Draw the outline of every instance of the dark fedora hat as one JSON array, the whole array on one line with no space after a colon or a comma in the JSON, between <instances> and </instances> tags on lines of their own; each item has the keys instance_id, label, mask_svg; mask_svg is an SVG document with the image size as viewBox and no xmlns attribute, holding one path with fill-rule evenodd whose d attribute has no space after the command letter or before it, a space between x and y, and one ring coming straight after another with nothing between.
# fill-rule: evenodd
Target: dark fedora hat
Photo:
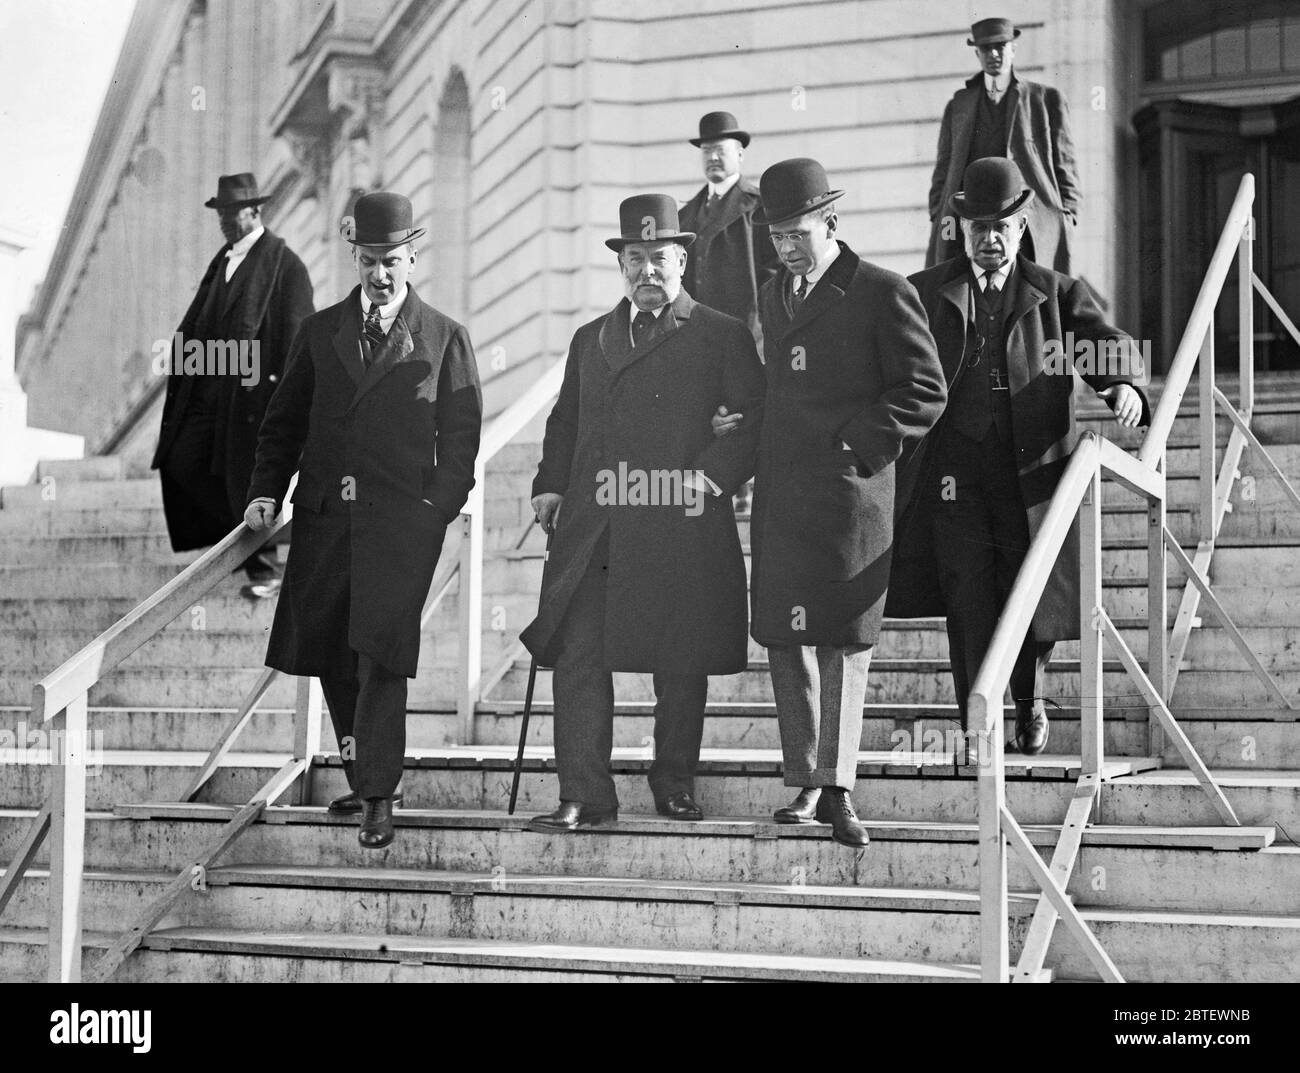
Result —
<instances>
[{"instance_id":1,"label":"dark fedora hat","mask_svg":"<svg viewBox=\"0 0 1300 1073\"><path fill-rule=\"evenodd\" d=\"M971 28L971 36L968 40L967 45L977 46L1009 42L1020 36L1021 32L1010 19L1002 18L988 18L975 22Z\"/></svg>"},{"instance_id":2,"label":"dark fedora hat","mask_svg":"<svg viewBox=\"0 0 1300 1073\"><path fill-rule=\"evenodd\" d=\"M688 139L692 145L699 147L703 142L729 138L737 139L743 147L747 147L750 141L750 134L739 127L736 117L730 113L721 111L704 114L699 121L699 137Z\"/></svg>"},{"instance_id":3,"label":"dark fedora hat","mask_svg":"<svg viewBox=\"0 0 1300 1073\"><path fill-rule=\"evenodd\" d=\"M217 209L241 206L255 206L268 201L268 197L259 196L256 178L252 173L240 173L220 176L218 180L217 195L205 201L205 207Z\"/></svg>"},{"instance_id":4,"label":"dark fedora hat","mask_svg":"<svg viewBox=\"0 0 1300 1073\"><path fill-rule=\"evenodd\" d=\"M966 219L980 221L994 221L1012 216L1028 205L1034 193L1025 186L1020 168L1011 159L997 157L985 157L973 161L967 168L963 177L963 189L952 195L949 205L957 215Z\"/></svg>"},{"instance_id":5,"label":"dark fedora hat","mask_svg":"<svg viewBox=\"0 0 1300 1073\"><path fill-rule=\"evenodd\" d=\"M672 241L688 247L695 239L695 233L680 231L677 203L670 195L652 193L632 196L624 200L619 207L621 236L605 240L605 246L619 252L629 243L664 241Z\"/></svg>"},{"instance_id":6,"label":"dark fedora hat","mask_svg":"<svg viewBox=\"0 0 1300 1073\"><path fill-rule=\"evenodd\" d=\"M411 202L400 194L380 191L366 194L358 198L353 211L354 221L354 232L348 241L357 246L391 248L413 241L425 233L425 228L413 228L413 212Z\"/></svg>"},{"instance_id":7,"label":"dark fedora hat","mask_svg":"<svg viewBox=\"0 0 1300 1073\"><path fill-rule=\"evenodd\" d=\"M754 213L754 222L762 224L769 224L810 213L844 196L845 190L831 190L824 168L818 161L810 158L792 158L774 164L765 170L760 179L761 208Z\"/></svg>"}]
</instances>

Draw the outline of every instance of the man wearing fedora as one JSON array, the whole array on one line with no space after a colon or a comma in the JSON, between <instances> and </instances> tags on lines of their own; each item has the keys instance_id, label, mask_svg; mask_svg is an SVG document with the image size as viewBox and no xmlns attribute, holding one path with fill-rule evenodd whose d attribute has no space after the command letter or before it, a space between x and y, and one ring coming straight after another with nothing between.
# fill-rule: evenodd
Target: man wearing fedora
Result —
<instances>
[{"instance_id":1,"label":"man wearing fedora","mask_svg":"<svg viewBox=\"0 0 1300 1073\"><path fill-rule=\"evenodd\" d=\"M680 210L681 227L697 234L683 277L684 288L697 301L743 321L761 344L757 297L760 286L775 274L779 261L768 239L767 228L752 219L761 202L757 185L741 176L740 167L751 138L730 112L710 112L699 120L699 136L688 140L700 150L706 183Z\"/></svg>"},{"instance_id":2,"label":"man wearing fedora","mask_svg":"<svg viewBox=\"0 0 1300 1073\"><path fill-rule=\"evenodd\" d=\"M411 202L396 193L375 192L357 199L350 239L360 282L343 301L305 319L262 427L244 520L255 530L266 527L278 513L295 469L294 535L268 647L267 665L289 674L319 676L341 751L350 792L330 803L331 812L362 812L359 842L365 848L382 848L394 838L392 810L405 754L406 679L416 676L420 641L420 617L448 526L455 521L473 486L483 403L474 355L466 329L421 300L407 281L418 256Z\"/></svg>"},{"instance_id":3,"label":"man wearing fedora","mask_svg":"<svg viewBox=\"0 0 1300 1073\"><path fill-rule=\"evenodd\" d=\"M681 230L675 200L661 193L629 197L620 206L621 235L605 242L618 256L625 297L610 312L579 328L570 345L560 396L548 418L532 503L539 520L553 536L537 616L521 638L540 663L554 667L554 739L560 801L558 809L531 822L534 829L560 832L615 823L619 801L609 767L613 736L613 671L651 673L655 695L655 752L648 779L658 812L679 821L703 818L694 793L709 675L738 673L747 667L745 568L730 496L753 474L758 422L728 440L714 440L709 418L719 404L758 415L762 405L763 375L752 337L741 322L694 301L681 282L694 234Z\"/></svg>"},{"instance_id":4,"label":"man wearing fedora","mask_svg":"<svg viewBox=\"0 0 1300 1073\"><path fill-rule=\"evenodd\" d=\"M1121 425L1132 428L1149 420L1146 396L1135 385L1132 339L1102 317L1086 284L1033 262L1019 251L1034 196L1013 160L993 157L972 162L948 209L961 219L964 254L911 277L924 303L948 384L948 403L942 418L907 461L900 484L916 487L900 523L887 614L896 617L946 615L952 673L963 730L971 685L987 652L1002 609L1077 440L1074 415L1074 354L1065 349L1066 340L1119 343L1095 350L1113 355L1114 368L1077 369L1083 380L1107 402ZM1016 715L1015 742L1022 753L1040 754L1049 739L1042 678L1054 641L1079 638L1078 535L1075 530L1058 559L1009 679ZM1069 364L1051 362L1054 354L1068 354Z\"/></svg>"},{"instance_id":5,"label":"man wearing fedora","mask_svg":"<svg viewBox=\"0 0 1300 1073\"><path fill-rule=\"evenodd\" d=\"M974 46L981 69L950 100L943 114L929 200L932 229L926 264L927 268L962 254L964 244L957 220L948 210L952 196L960 189L964 173L971 162L986 157L1003 157L1015 161L1034 197L1027 211L1027 232L1022 252L1037 263L1066 274L1071 271L1071 249L1079 208L1078 178L1066 99L1053 87L1017 78L1012 69L1020 30L1007 18L987 18L973 24L967 44Z\"/></svg>"},{"instance_id":6,"label":"man wearing fedora","mask_svg":"<svg viewBox=\"0 0 1300 1073\"><path fill-rule=\"evenodd\" d=\"M751 633L767 649L783 751L785 784L801 788L793 802L775 812L777 823L829 822L834 840L857 849L869 842L852 804L871 651L880 631L890 571L895 503L895 462L933 425L945 403L944 379L920 299L905 278L865 261L836 235L838 221L833 205L845 192L831 189L822 165L802 157L774 164L762 174L760 221L766 224L784 267L760 292L767 383L752 522ZM718 415L714 429L723 436L744 428L754 414Z\"/></svg>"},{"instance_id":7,"label":"man wearing fedora","mask_svg":"<svg viewBox=\"0 0 1300 1073\"><path fill-rule=\"evenodd\" d=\"M312 286L304 264L282 239L262 226L259 206L265 202L251 173L219 176L216 196L204 203L215 211L226 242L210 263L176 333L183 344L198 341L206 354L215 352L209 344L219 344L224 354L241 345L256 358L250 376L233 361L224 372L211 368L185 373L175 360L170 365L159 440L151 467L160 471L164 509L174 551L208 547L224 538L240 521L253 465L258 429L283 370L286 356L302 319L313 311ZM243 566L250 580L243 593L253 599L274 595L279 585L273 553L268 550L252 555Z\"/></svg>"}]
</instances>

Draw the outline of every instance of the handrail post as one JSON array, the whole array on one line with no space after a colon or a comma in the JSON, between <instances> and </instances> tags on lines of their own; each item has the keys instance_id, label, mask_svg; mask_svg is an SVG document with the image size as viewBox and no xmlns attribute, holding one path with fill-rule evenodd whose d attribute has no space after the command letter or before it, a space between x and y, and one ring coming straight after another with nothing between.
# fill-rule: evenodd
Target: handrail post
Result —
<instances>
[{"instance_id":1,"label":"handrail post","mask_svg":"<svg viewBox=\"0 0 1300 1073\"><path fill-rule=\"evenodd\" d=\"M1254 235L1254 218L1252 213L1247 219L1242 231L1238 249L1238 309L1240 404L1242 414L1249 424L1253 414L1254 396L1253 355L1254 331L1253 245Z\"/></svg>"},{"instance_id":2,"label":"handrail post","mask_svg":"<svg viewBox=\"0 0 1300 1073\"><path fill-rule=\"evenodd\" d=\"M1202 341L1198 371L1199 401L1199 535L1202 546L1212 548L1215 540L1215 495L1217 479L1216 464L1216 412L1214 396L1215 376L1215 350L1213 325L1210 324Z\"/></svg>"},{"instance_id":3,"label":"handrail post","mask_svg":"<svg viewBox=\"0 0 1300 1073\"><path fill-rule=\"evenodd\" d=\"M993 701L991 715L989 700L973 692L968 701L968 731L975 732L978 751L978 868L980 891L980 925L981 983L1008 983L1010 957L1008 927L1007 853L1001 820L1005 798L1004 771L1004 717L1000 693Z\"/></svg>"},{"instance_id":4,"label":"handrail post","mask_svg":"<svg viewBox=\"0 0 1300 1073\"><path fill-rule=\"evenodd\" d=\"M484 523L485 498L484 493L485 467L481 458L476 464L476 481L461 517L462 531L459 570L459 622L460 642L458 656L457 696L458 740L460 744L472 744L474 735L474 718L479 696L482 671L482 618Z\"/></svg>"},{"instance_id":5,"label":"handrail post","mask_svg":"<svg viewBox=\"0 0 1300 1073\"><path fill-rule=\"evenodd\" d=\"M86 781L86 751L89 745L87 695L83 692L50 720L50 725L52 787L51 791L50 904L48 982L80 982L82 967L81 903L84 867ZM62 758L57 754L61 736Z\"/></svg>"},{"instance_id":6,"label":"handrail post","mask_svg":"<svg viewBox=\"0 0 1300 1073\"><path fill-rule=\"evenodd\" d=\"M1080 526L1080 699L1081 775L1097 777L1099 794L1104 754L1104 690L1102 656L1102 628L1099 611L1102 605L1102 579L1101 556L1102 534L1101 511L1101 466L1098 460L1079 510Z\"/></svg>"},{"instance_id":7,"label":"handrail post","mask_svg":"<svg viewBox=\"0 0 1300 1073\"><path fill-rule=\"evenodd\" d=\"M298 677L297 684L294 723L294 738L293 757L307 760L307 764L301 776L295 783L291 798L295 806L306 806L311 803L312 791L312 761L321 749L322 715L322 692L319 680L311 676ZM339 743L340 749L346 748L343 743Z\"/></svg>"},{"instance_id":8,"label":"handrail post","mask_svg":"<svg viewBox=\"0 0 1300 1073\"><path fill-rule=\"evenodd\" d=\"M1159 498L1148 498L1147 615L1148 642L1147 647L1148 676L1154 688L1167 706L1171 700L1168 687L1168 601L1167 554L1164 537L1167 520L1166 490L1162 492ZM1150 756L1163 756L1166 736L1154 709L1148 707L1147 739ZM1157 461L1159 468L1165 471L1168 457L1162 453Z\"/></svg>"}]
</instances>

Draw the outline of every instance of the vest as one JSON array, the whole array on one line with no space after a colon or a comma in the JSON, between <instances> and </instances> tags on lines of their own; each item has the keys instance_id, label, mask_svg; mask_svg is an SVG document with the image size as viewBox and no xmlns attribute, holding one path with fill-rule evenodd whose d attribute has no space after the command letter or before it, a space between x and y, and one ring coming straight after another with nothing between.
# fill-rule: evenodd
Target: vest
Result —
<instances>
[{"instance_id":1,"label":"vest","mask_svg":"<svg viewBox=\"0 0 1300 1073\"><path fill-rule=\"evenodd\" d=\"M964 360L966 366L947 404L945 425L977 442L983 440L991 427L996 428L999 439L1009 443L1011 435L1011 412L1009 380L1006 365L1006 333L1008 313L1014 304L1008 292L1013 291L1016 277L1012 272L995 300L990 299L973 279L971 285L974 291L973 331L969 332ZM978 349L978 363L970 367Z\"/></svg>"},{"instance_id":2,"label":"vest","mask_svg":"<svg viewBox=\"0 0 1300 1073\"><path fill-rule=\"evenodd\" d=\"M1009 89L995 106L990 100L982 84L979 90L979 104L976 111L967 163L986 157L1006 157L1008 153L1008 113L1010 94Z\"/></svg>"}]
</instances>

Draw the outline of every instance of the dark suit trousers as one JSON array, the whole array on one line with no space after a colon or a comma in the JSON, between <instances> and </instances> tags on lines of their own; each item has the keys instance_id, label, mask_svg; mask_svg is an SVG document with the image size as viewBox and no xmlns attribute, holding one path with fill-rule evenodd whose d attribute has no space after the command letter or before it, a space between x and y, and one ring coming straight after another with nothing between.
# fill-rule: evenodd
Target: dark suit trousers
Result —
<instances>
[{"instance_id":1,"label":"dark suit trousers","mask_svg":"<svg viewBox=\"0 0 1300 1073\"><path fill-rule=\"evenodd\" d=\"M350 788L362 798L388 797L393 794L401 778L406 742L407 678L390 671L366 655L353 652L351 664L320 681L343 758L343 764Z\"/></svg>"},{"instance_id":2,"label":"dark suit trousers","mask_svg":"<svg viewBox=\"0 0 1300 1073\"><path fill-rule=\"evenodd\" d=\"M216 433L216 415L210 412L196 412L191 410L177 417L181 423L172 444L160 466L161 480L168 485L168 497L184 501L188 511L207 520L211 527L229 532L243 519L232 514L224 476L212 472L214 438ZM260 581L278 575L279 571L272 549L267 548L254 553L242 565L251 581Z\"/></svg>"},{"instance_id":3,"label":"dark suit trousers","mask_svg":"<svg viewBox=\"0 0 1300 1073\"><path fill-rule=\"evenodd\" d=\"M963 727L972 684L988 650L1001 613L1031 542L1026 513L1019 487L1013 443L1000 440L993 427L980 443L950 428L942 429L936 447L934 483L925 493L935 497L933 538L940 586L945 601L951 666ZM1027 635L1015 662L1009 682L1013 700L1042 697L1042 674L1054 645L1035 642ZM940 494L946 476L955 479L952 498L944 499Z\"/></svg>"},{"instance_id":4,"label":"dark suit trousers","mask_svg":"<svg viewBox=\"0 0 1300 1073\"><path fill-rule=\"evenodd\" d=\"M554 740L561 801L573 801L604 808L617 808L618 798L609 766L613 742L614 694L612 673L605 664L603 637L605 620L608 538L600 541L584 576L572 598L558 633L560 647L553 673L554 695ZM656 673L653 677L656 702L654 717L655 756L647 777L657 802L677 792L692 792L701 743L708 682L707 675Z\"/></svg>"}]
</instances>

